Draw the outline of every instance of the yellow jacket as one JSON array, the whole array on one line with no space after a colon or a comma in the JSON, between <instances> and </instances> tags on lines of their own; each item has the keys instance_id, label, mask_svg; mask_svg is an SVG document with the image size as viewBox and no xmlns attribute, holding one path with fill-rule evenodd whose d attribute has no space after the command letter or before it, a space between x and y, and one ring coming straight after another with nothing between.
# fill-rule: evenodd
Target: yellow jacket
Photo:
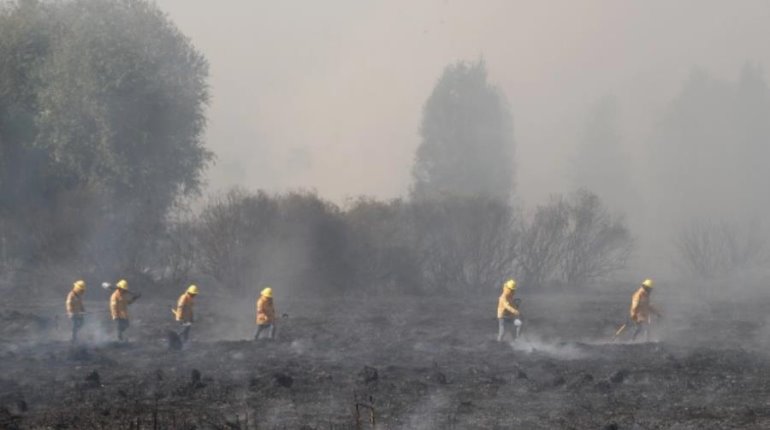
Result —
<instances>
[{"instance_id":1,"label":"yellow jacket","mask_svg":"<svg viewBox=\"0 0 770 430\"><path fill-rule=\"evenodd\" d=\"M275 310L272 298L269 298L261 295L256 304L256 324L259 325L272 324L275 319Z\"/></svg>"},{"instance_id":2,"label":"yellow jacket","mask_svg":"<svg viewBox=\"0 0 770 430\"><path fill-rule=\"evenodd\" d=\"M176 321L183 322L193 322L193 311L194 299L193 295L187 293L183 293L179 298L177 304L176 311L174 312Z\"/></svg>"},{"instance_id":3,"label":"yellow jacket","mask_svg":"<svg viewBox=\"0 0 770 430\"><path fill-rule=\"evenodd\" d=\"M66 299L66 310L68 317L72 318L74 315L79 314L85 312L84 306L83 304L81 295L76 292L73 289L68 295Z\"/></svg>"},{"instance_id":4,"label":"yellow jacket","mask_svg":"<svg viewBox=\"0 0 770 430\"><path fill-rule=\"evenodd\" d=\"M515 316L519 316L519 312L512 304L514 293L513 291L509 289L503 288L503 291L499 298L497 312L497 318L499 319L511 317Z\"/></svg>"},{"instance_id":5,"label":"yellow jacket","mask_svg":"<svg viewBox=\"0 0 770 430\"><path fill-rule=\"evenodd\" d=\"M110 307L111 315L113 320L120 319L129 319L127 308L128 310L128 306L132 301L127 296L121 289L116 289L113 293L110 300Z\"/></svg>"},{"instance_id":6,"label":"yellow jacket","mask_svg":"<svg viewBox=\"0 0 770 430\"><path fill-rule=\"evenodd\" d=\"M650 304L650 294L641 286L633 295L630 310L630 316L632 320L638 323L641 322L649 322L650 314L652 313L658 315L658 311Z\"/></svg>"}]
</instances>

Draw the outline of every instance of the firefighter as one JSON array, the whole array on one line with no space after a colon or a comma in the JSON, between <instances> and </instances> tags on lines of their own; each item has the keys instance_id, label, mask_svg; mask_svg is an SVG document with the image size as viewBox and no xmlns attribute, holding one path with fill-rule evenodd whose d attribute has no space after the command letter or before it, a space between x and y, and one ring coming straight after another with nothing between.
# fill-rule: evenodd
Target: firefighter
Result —
<instances>
[{"instance_id":1,"label":"firefighter","mask_svg":"<svg viewBox=\"0 0 770 430\"><path fill-rule=\"evenodd\" d=\"M520 321L518 318L520 314L518 309L514 306L514 297L517 286L516 280L510 279L503 284L502 292L499 298L497 311L498 325L498 334L497 341L501 342L507 331L511 330L511 325L520 326Z\"/></svg>"},{"instance_id":2,"label":"firefighter","mask_svg":"<svg viewBox=\"0 0 770 430\"><path fill-rule=\"evenodd\" d=\"M650 297L653 290L654 282L650 279L645 279L638 290L633 294L630 309L630 318L635 327L631 340L635 340L640 333L644 330L646 340L650 341L650 329L651 315L661 316L660 312L650 304Z\"/></svg>"},{"instance_id":3,"label":"firefighter","mask_svg":"<svg viewBox=\"0 0 770 430\"><path fill-rule=\"evenodd\" d=\"M66 311L68 316L72 321L72 329L71 342L76 342L78 333L84 324L84 319L85 309L83 303L83 295L87 284L82 280L77 280L73 285L72 289L67 296L66 301Z\"/></svg>"},{"instance_id":4,"label":"firefighter","mask_svg":"<svg viewBox=\"0 0 770 430\"><path fill-rule=\"evenodd\" d=\"M179 336L182 342L187 342L192 324L194 321L193 311L194 299L198 294L198 287L195 285L190 285L185 292L179 297L176 308L173 312L175 316L176 321L180 323L181 327L179 334Z\"/></svg>"},{"instance_id":5,"label":"firefighter","mask_svg":"<svg viewBox=\"0 0 770 430\"><path fill-rule=\"evenodd\" d=\"M134 302L138 297L138 295L130 294L128 286L128 282L123 279L116 283L116 288L111 296L110 303L110 308L112 319L116 322L117 330L117 337L119 341L125 341L124 332L129 328L129 323L128 306Z\"/></svg>"},{"instance_id":6,"label":"firefighter","mask_svg":"<svg viewBox=\"0 0 770 430\"><path fill-rule=\"evenodd\" d=\"M275 339L275 310L273 300L273 293L272 288L266 287L261 292L256 304L256 319L257 329L254 337L255 341L259 339L262 332L267 330L269 339Z\"/></svg>"}]
</instances>

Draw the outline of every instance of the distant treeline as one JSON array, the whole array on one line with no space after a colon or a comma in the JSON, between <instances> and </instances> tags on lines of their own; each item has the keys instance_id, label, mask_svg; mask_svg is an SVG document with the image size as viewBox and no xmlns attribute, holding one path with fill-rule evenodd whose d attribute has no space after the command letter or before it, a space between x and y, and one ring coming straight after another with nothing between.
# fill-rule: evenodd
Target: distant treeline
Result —
<instances>
[{"instance_id":1,"label":"distant treeline","mask_svg":"<svg viewBox=\"0 0 770 430\"><path fill-rule=\"evenodd\" d=\"M493 198L465 197L413 201L397 200L386 202L363 198L350 201L342 208L311 193L272 195L234 190L209 202L198 216L171 223L157 261L165 271L159 276L178 284L188 279L203 276L228 289L251 288L255 285L274 284L316 293L360 291L399 292L463 291L498 288L501 280L516 274L524 286L537 287L549 283L584 285L623 267L632 245L630 233L620 218L610 215L595 195L583 190L567 197L558 196L528 215Z\"/></svg>"}]
</instances>

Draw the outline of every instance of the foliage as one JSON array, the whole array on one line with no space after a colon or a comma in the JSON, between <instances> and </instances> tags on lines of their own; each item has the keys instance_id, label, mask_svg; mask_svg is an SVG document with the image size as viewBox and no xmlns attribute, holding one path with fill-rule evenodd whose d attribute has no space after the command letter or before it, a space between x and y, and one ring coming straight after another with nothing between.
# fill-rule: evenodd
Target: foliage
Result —
<instances>
[{"instance_id":1,"label":"foliage","mask_svg":"<svg viewBox=\"0 0 770 430\"><path fill-rule=\"evenodd\" d=\"M167 211L180 197L198 192L204 170L212 156L201 143L208 97L206 61L153 3L142 0L78 0L54 3L25 1L0 8L0 155L0 235L13 251L8 257L34 264L68 259L95 271L140 270L141 258L153 236L162 232Z\"/></svg>"},{"instance_id":2,"label":"foliage","mask_svg":"<svg viewBox=\"0 0 770 430\"><path fill-rule=\"evenodd\" d=\"M419 199L433 198L485 196L506 202L510 200L513 189L513 131L510 111L502 93L487 81L487 72L483 60L475 63L460 62L447 66L424 106L422 124L420 129L421 143L417 150L412 173L413 178L412 197Z\"/></svg>"},{"instance_id":3,"label":"foliage","mask_svg":"<svg viewBox=\"0 0 770 430\"><path fill-rule=\"evenodd\" d=\"M518 263L525 283L534 286L543 285L549 281L559 281L571 286L585 286L589 282L600 279L623 268L631 252L633 243L630 233L622 218L611 215L597 196L585 190L580 190L567 197L554 196L548 204L537 208L532 218L524 227L520 244Z\"/></svg>"},{"instance_id":4,"label":"foliage","mask_svg":"<svg viewBox=\"0 0 770 430\"><path fill-rule=\"evenodd\" d=\"M675 242L679 257L679 262L689 274L700 280L724 279L739 272L752 271L765 266L768 261L768 246L767 237L757 223L749 223L745 224L731 223L724 220L717 221L701 219L690 222L682 228Z\"/></svg>"},{"instance_id":5,"label":"foliage","mask_svg":"<svg viewBox=\"0 0 770 430\"><path fill-rule=\"evenodd\" d=\"M460 292L497 288L504 279L513 276L532 289L551 282L565 282L576 287L601 278L623 267L631 247L631 239L622 219L610 215L595 195L583 191L567 197L554 197L550 204L538 208L531 222L524 223L514 208L497 200L485 197L454 197L441 200L394 201L384 202L361 197L348 203L344 210L309 193L272 195L234 190L209 202L198 217L193 220L197 261L190 265L233 291L268 284L282 285L285 289L300 288L303 293L364 291L391 292Z\"/></svg>"}]
</instances>

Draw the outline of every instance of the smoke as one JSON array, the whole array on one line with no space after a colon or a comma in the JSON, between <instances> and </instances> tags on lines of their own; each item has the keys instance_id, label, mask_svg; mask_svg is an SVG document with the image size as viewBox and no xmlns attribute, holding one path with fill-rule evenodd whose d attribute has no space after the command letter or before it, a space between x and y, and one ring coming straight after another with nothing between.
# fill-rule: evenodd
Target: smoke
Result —
<instances>
[{"instance_id":1,"label":"smoke","mask_svg":"<svg viewBox=\"0 0 770 430\"><path fill-rule=\"evenodd\" d=\"M545 341L535 334L527 334L526 336L509 343L511 347L514 351L530 354L542 354L549 357L564 360L576 360L585 358L589 355L585 350L580 348L573 343L561 342L551 342Z\"/></svg>"}]
</instances>

